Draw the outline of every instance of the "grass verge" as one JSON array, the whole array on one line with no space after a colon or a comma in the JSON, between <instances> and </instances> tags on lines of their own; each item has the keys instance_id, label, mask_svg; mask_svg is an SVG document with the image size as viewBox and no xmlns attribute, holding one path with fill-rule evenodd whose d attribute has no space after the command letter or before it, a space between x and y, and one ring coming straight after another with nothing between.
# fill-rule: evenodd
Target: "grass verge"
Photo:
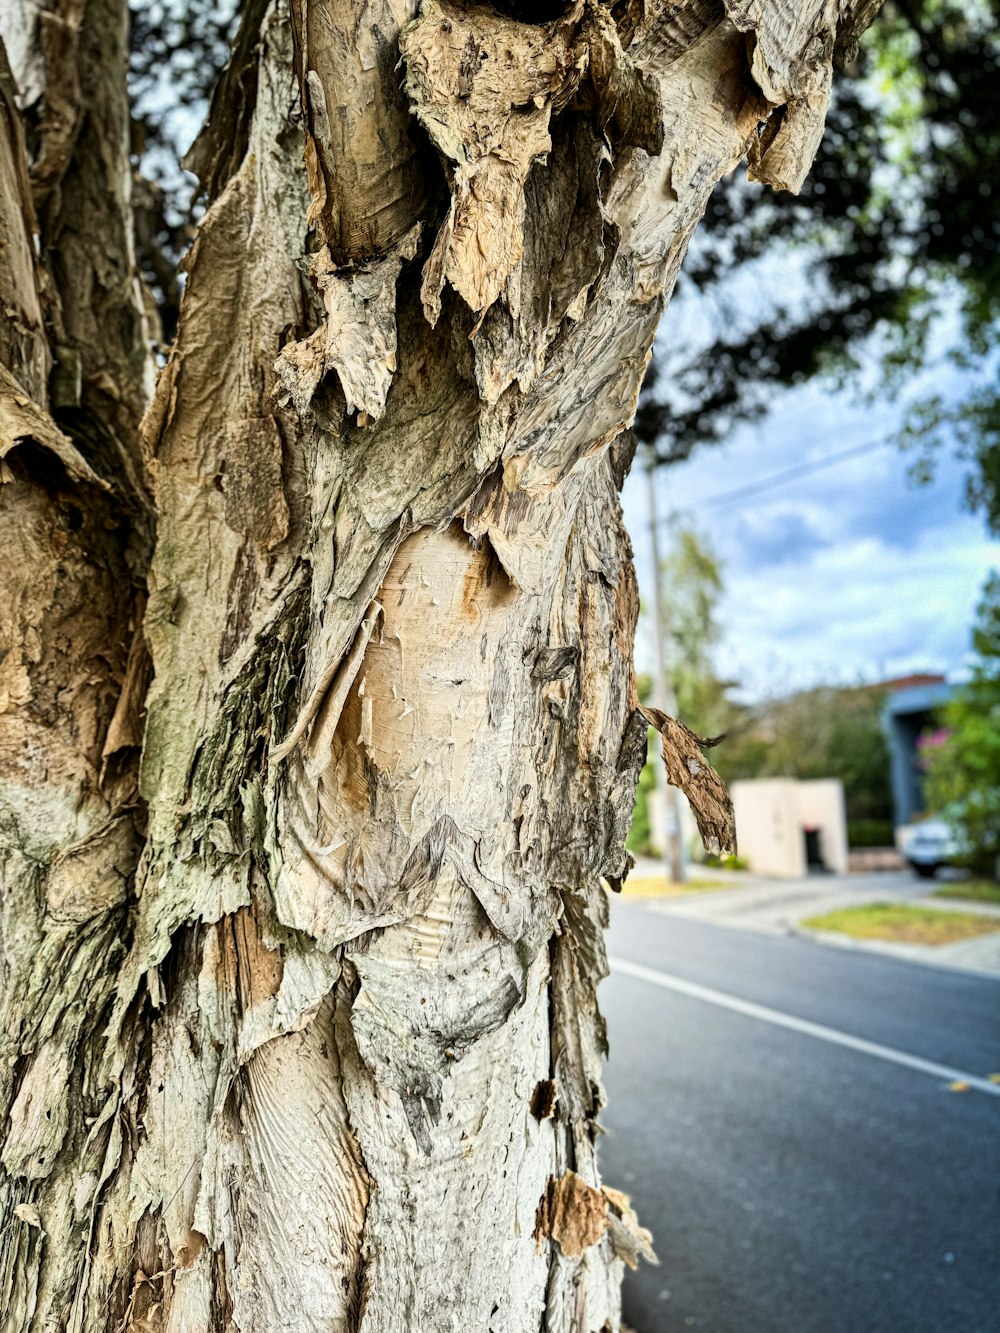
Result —
<instances>
[{"instance_id":1,"label":"grass verge","mask_svg":"<svg viewBox=\"0 0 1000 1333\"><path fill-rule=\"evenodd\" d=\"M638 877L630 877L622 887L622 896L632 898L645 898L678 896L731 889L740 886L738 881L701 878L688 880L683 883L668 882L665 876Z\"/></svg>"},{"instance_id":2,"label":"grass verge","mask_svg":"<svg viewBox=\"0 0 1000 1333\"><path fill-rule=\"evenodd\" d=\"M932 896L936 897L989 903L1000 905L1000 884L982 880L970 880L951 883L935 890Z\"/></svg>"},{"instance_id":3,"label":"grass verge","mask_svg":"<svg viewBox=\"0 0 1000 1333\"><path fill-rule=\"evenodd\" d=\"M1000 931L1000 920L981 915L931 908L923 908L902 904L874 903L858 907L843 909L805 920L802 924L808 928L845 934L854 938L883 940L892 942L939 946Z\"/></svg>"}]
</instances>

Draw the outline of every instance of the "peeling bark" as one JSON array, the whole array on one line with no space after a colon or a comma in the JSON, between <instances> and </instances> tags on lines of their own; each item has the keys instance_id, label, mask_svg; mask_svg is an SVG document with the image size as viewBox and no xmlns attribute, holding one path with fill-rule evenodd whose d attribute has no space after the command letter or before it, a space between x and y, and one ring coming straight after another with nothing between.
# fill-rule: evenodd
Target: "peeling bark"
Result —
<instances>
[{"instance_id":1,"label":"peeling bark","mask_svg":"<svg viewBox=\"0 0 1000 1333\"><path fill-rule=\"evenodd\" d=\"M703 750L717 744L721 737L710 739L699 737L681 722L654 708L642 708L641 713L660 734L662 754L668 781L684 793L695 817L699 832L706 850L717 856L731 856L736 852L735 823L732 805L722 780L704 757Z\"/></svg>"},{"instance_id":2,"label":"peeling bark","mask_svg":"<svg viewBox=\"0 0 1000 1333\"><path fill-rule=\"evenodd\" d=\"M617 494L632 457L629 424L659 318L713 184L748 154L760 177L795 189L818 138L831 74L871 4L575 2L544 26L456 0L249 4L195 161L209 204L190 256L176 344L153 395L132 249L121 0L14 8L13 81L0 69L0 215L11 241L0 253L1 552L13 589L0 609L0 856L3 868L0 1208L0 1328L176 1333L617 1331L622 1267L653 1251L626 1197L601 1186L597 1158L605 1032L596 1003L609 895L629 872L624 843L647 733L630 666L638 599ZM684 724L659 716L667 765L722 848L731 833L725 798ZM148 572L152 488L159 527Z\"/></svg>"}]
</instances>

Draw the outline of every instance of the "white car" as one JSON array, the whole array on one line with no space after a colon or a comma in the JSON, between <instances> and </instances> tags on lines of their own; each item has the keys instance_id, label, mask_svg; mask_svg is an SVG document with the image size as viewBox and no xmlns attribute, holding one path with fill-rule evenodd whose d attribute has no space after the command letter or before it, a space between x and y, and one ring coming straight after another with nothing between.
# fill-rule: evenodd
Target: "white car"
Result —
<instances>
[{"instance_id":1,"label":"white car","mask_svg":"<svg viewBox=\"0 0 1000 1333\"><path fill-rule=\"evenodd\" d=\"M940 818L929 818L912 827L904 839L903 855L917 875L926 878L932 878L940 867L954 863L961 849L952 827Z\"/></svg>"}]
</instances>

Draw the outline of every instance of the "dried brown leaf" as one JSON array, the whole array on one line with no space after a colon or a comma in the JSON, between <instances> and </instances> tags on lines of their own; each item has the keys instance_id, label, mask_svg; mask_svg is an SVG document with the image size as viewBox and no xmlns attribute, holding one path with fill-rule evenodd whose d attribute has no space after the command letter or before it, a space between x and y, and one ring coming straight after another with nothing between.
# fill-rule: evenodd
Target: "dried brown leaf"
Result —
<instances>
[{"instance_id":1,"label":"dried brown leaf","mask_svg":"<svg viewBox=\"0 0 1000 1333\"><path fill-rule=\"evenodd\" d=\"M668 781L683 792L695 817L702 840L707 851L722 856L734 854L736 849L735 825L731 800L722 780L702 754L702 750L716 744L720 738L701 738L683 723L655 708L641 708L640 712L661 735L661 748Z\"/></svg>"}]
</instances>

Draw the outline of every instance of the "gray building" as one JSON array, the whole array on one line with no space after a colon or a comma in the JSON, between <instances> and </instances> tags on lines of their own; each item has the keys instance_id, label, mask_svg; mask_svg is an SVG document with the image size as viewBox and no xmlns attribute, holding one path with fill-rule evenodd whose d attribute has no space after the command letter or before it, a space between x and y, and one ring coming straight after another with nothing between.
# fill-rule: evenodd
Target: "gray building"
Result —
<instances>
[{"instance_id":1,"label":"gray building","mask_svg":"<svg viewBox=\"0 0 1000 1333\"><path fill-rule=\"evenodd\" d=\"M882 716L889 745L895 825L909 824L915 816L925 813L922 771L920 767L917 742L920 735L934 727L935 711L951 697L955 688L946 682L943 676L921 675L892 682Z\"/></svg>"}]
</instances>

